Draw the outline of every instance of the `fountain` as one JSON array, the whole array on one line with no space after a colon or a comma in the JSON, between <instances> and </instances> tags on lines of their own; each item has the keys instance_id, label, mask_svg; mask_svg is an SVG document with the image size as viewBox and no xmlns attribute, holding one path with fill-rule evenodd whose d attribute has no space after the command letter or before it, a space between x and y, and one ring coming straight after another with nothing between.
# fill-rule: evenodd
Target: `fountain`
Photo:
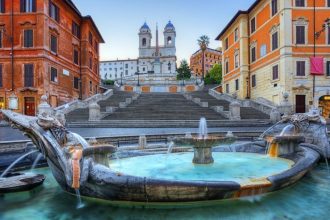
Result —
<instances>
[{"instance_id":1,"label":"fountain","mask_svg":"<svg viewBox=\"0 0 330 220\"><path fill-rule=\"evenodd\" d=\"M295 183L314 167L322 155L329 156L329 147L324 130L326 126L319 115L302 114L284 117L282 121L265 132L258 141L232 146L234 153L218 148L219 152L212 152L212 148L224 143L232 143L236 140L230 132L226 137L216 137L207 133L207 123L205 118L200 119L199 135L173 138L174 145L190 146L194 148L194 153L187 152L183 153L162 154L141 149L145 143L144 136L136 151L131 151L124 157L110 161L109 156L115 153L116 147L100 145L92 146L81 137L67 130L62 122L50 111L46 111L36 117L28 117L6 110L2 110L3 116L12 126L16 127L28 135L47 159L51 171L56 180L63 190L72 194L79 192L83 196L115 201L127 201L155 203L182 202L196 202L236 198L266 193L285 188ZM271 152L274 158L263 156L267 143L266 138L280 145ZM290 124L294 125L296 134L281 134L285 126ZM290 147L290 140L294 143L294 147ZM190 163L192 157L194 164Z\"/></svg>"},{"instance_id":2,"label":"fountain","mask_svg":"<svg viewBox=\"0 0 330 220\"><path fill-rule=\"evenodd\" d=\"M192 162L195 164L212 164L214 161L212 154L212 148L221 144L228 143L232 143L237 139L233 136L219 137L213 136L209 136L208 134L207 121L205 118L201 118L199 124L198 135L196 136L191 136L193 135L187 136L187 135L183 138L174 138L173 141L176 145L185 145L192 146L194 150L194 156Z\"/></svg>"}]
</instances>

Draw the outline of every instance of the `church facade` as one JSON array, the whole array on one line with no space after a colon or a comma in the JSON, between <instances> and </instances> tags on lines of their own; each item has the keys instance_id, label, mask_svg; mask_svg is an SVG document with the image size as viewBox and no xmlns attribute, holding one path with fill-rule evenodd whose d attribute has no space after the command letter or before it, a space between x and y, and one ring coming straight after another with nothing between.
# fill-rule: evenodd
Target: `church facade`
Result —
<instances>
[{"instance_id":1,"label":"church facade","mask_svg":"<svg viewBox=\"0 0 330 220\"><path fill-rule=\"evenodd\" d=\"M154 46L152 46L152 32L147 23L143 24L139 31L139 57L136 59L116 60L100 61L100 75L103 80L120 80L121 78L128 79L135 79L137 74L141 75L145 74L149 74L149 76L165 76L167 77L176 76L176 63L177 59L176 54L176 31L174 25L169 21L165 27L163 32L164 40L164 44L162 45L159 44L159 34L158 27L156 27L156 42Z\"/></svg>"},{"instance_id":2,"label":"church facade","mask_svg":"<svg viewBox=\"0 0 330 220\"><path fill-rule=\"evenodd\" d=\"M156 45L152 47L152 33L149 27L146 22L140 29L139 34L139 47L138 70L139 74L153 74L157 75L164 76L176 75L176 63L177 59L176 54L176 33L174 25L169 21L165 27L163 32L164 40L164 44L159 46L159 36L158 25L156 28Z\"/></svg>"}]
</instances>

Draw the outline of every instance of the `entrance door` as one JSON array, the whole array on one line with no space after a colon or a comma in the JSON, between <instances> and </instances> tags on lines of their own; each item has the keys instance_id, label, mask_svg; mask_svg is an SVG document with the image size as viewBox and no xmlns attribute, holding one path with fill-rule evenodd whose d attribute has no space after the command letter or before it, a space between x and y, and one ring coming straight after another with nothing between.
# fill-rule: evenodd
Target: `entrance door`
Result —
<instances>
[{"instance_id":1,"label":"entrance door","mask_svg":"<svg viewBox=\"0 0 330 220\"><path fill-rule=\"evenodd\" d=\"M296 95L296 113L305 113L306 111L306 96L304 95Z\"/></svg>"},{"instance_id":2,"label":"entrance door","mask_svg":"<svg viewBox=\"0 0 330 220\"><path fill-rule=\"evenodd\" d=\"M25 97L24 100L24 107L25 115L31 116L35 116L35 99L32 97Z\"/></svg>"}]
</instances>

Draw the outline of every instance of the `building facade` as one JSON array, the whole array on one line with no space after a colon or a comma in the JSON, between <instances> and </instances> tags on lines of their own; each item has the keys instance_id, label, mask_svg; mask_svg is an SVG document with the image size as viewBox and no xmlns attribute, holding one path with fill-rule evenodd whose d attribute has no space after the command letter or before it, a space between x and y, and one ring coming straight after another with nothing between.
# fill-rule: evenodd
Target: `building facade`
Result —
<instances>
[{"instance_id":1,"label":"building facade","mask_svg":"<svg viewBox=\"0 0 330 220\"><path fill-rule=\"evenodd\" d=\"M216 39L222 41L223 53L223 92L230 94L237 94L239 98L263 98L276 104L280 104L283 100L284 92L289 92L289 100L295 107L295 112L306 112L311 105L319 106L325 117L329 118L330 103L325 100L330 100L330 56L330 0L258 0L246 11L239 11L228 24ZM314 75L311 74L312 57L319 57L318 61L323 63L318 65L323 68L322 75L315 76L315 85L313 81Z\"/></svg>"},{"instance_id":2,"label":"building facade","mask_svg":"<svg viewBox=\"0 0 330 220\"><path fill-rule=\"evenodd\" d=\"M118 80L122 78L125 78L133 76L137 73L138 66L138 62L135 58L135 60L127 59L129 60L122 60L102 61L100 63L100 72L102 80Z\"/></svg>"},{"instance_id":3,"label":"building facade","mask_svg":"<svg viewBox=\"0 0 330 220\"><path fill-rule=\"evenodd\" d=\"M104 42L101 35L91 17L82 15L71 0L0 0L0 107L9 108L9 97L16 96L18 101L18 112L29 115L35 115L37 106L40 101L40 97L45 94L49 97L50 104L54 107L79 98L84 99L98 92L100 80L99 71L99 44Z\"/></svg>"},{"instance_id":4,"label":"building facade","mask_svg":"<svg viewBox=\"0 0 330 220\"><path fill-rule=\"evenodd\" d=\"M204 53L204 70L206 75L208 73L210 69L212 69L215 64L221 64L222 62L222 51L216 50L209 48L207 48ZM198 75L201 76L203 75L203 53L201 49L197 51L190 57L190 68L193 72L193 73Z\"/></svg>"},{"instance_id":5,"label":"building facade","mask_svg":"<svg viewBox=\"0 0 330 220\"><path fill-rule=\"evenodd\" d=\"M176 59L177 61L176 52L176 31L174 25L169 21L167 25L165 26L163 34L164 38L164 45L160 46L159 43L158 26L156 29L156 45L152 47L152 35L151 30L146 22L140 29L139 34L139 49L138 68L138 72L141 74L171 75L176 75Z\"/></svg>"}]
</instances>

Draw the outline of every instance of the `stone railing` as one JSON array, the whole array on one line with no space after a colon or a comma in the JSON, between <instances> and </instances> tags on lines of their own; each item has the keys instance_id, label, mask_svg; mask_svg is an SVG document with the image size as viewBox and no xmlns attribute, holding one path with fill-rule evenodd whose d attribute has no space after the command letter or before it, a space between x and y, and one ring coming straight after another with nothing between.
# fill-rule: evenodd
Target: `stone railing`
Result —
<instances>
[{"instance_id":1,"label":"stone railing","mask_svg":"<svg viewBox=\"0 0 330 220\"><path fill-rule=\"evenodd\" d=\"M97 94L82 101L78 100L75 100L69 103L67 103L63 105L56 108L54 109L57 111L61 111L65 114L71 113L70 112L80 108L86 108L92 103L96 103L100 101L105 100L109 98L113 95L113 91L111 88L109 91L108 89L105 93L101 94Z\"/></svg>"},{"instance_id":2,"label":"stone railing","mask_svg":"<svg viewBox=\"0 0 330 220\"><path fill-rule=\"evenodd\" d=\"M234 98L234 97L227 94L224 94L217 91L213 89L210 89L209 92L210 95L217 99L227 101L231 103L235 101L240 103L241 105L241 107L251 107L264 113L268 115L270 115L273 110L276 110L277 107L269 104L269 103L262 102L259 100L239 100Z\"/></svg>"}]
</instances>

